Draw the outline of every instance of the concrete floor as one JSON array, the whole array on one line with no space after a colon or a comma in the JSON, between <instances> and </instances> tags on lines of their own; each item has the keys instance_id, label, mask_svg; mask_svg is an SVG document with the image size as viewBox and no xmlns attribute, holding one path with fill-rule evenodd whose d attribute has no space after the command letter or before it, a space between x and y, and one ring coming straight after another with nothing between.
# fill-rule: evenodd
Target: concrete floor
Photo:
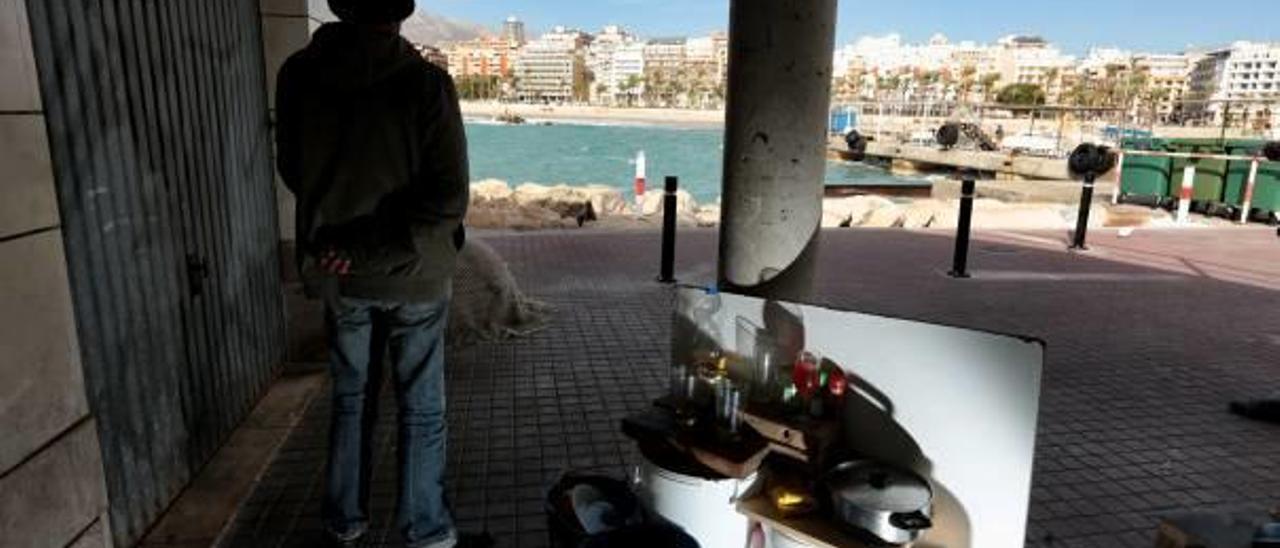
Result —
<instances>
[{"instance_id":1,"label":"concrete floor","mask_svg":"<svg viewBox=\"0 0 1280 548\"><path fill-rule=\"evenodd\" d=\"M1160 516L1188 509L1263 511L1280 503L1280 427L1245 421L1225 413L1228 400L1280 393L1280 322L1280 241L1271 229L1140 231L1127 239L1103 230L1091 235L1092 253L1066 254L1064 233L982 234L970 258L976 278L962 282L947 277L952 243L949 233L846 229L823 234L815 301L834 307L1037 337L1048 342L1028 537L1028 546L1151 546ZM489 531L501 546L545 546L547 541L542 499L545 487L565 468L584 468L622 475L636 456L617 424L629 412L647 405L664 388L671 294L655 282L659 236L655 232L587 232L480 235L506 257L527 292L558 307L557 320L549 329L528 339L453 351L449 357L450 440L448 485L459 526L465 531ZM329 402L317 397L241 512L225 546L307 546L317 541ZM395 480L392 396L386 395L372 500L375 525L364 546L397 545L393 524ZM716 235L712 230L681 233L677 277L694 283L713 279Z\"/></svg>"}]
</instances>

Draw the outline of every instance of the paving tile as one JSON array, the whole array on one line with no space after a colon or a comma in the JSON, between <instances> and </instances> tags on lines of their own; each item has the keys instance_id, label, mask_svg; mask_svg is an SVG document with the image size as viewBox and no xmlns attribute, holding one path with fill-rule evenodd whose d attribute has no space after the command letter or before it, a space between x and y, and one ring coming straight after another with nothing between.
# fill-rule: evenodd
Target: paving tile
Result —
<instances>
[{"instance_id":1,"label":"paving tile","mask_svg":"<svg viewBox=\"0 0 1280 548\"><path fill-rule=\"evenodd\" d=\"M1274 263L1276 238L1249 231L1231 232L1234 253L1204 247L1222 240L1211 231L1143 232L1123 241L1103 232L1094 242L1095 253L1083 256L1010 245L1013 252L973 257L987 271L1150 273L1151 266L1136 258L1185 261L1211 270L1217 264L1269 275L1239 282L1206 275L1157 283L1130 281L1054 283L957 282L939 274L949 256L951 239L935 234L895 231L845 231L825 233L815 293L819 302L846 309L1039 337L1048 341L1027 546L1151 546L1160 514L1169 510L1262 509L1275 504L1280 487L1280 439L1274 427L1242 421L1224 413L1228 399L1267 396L1280 376L1280 324L1241 320L1241 310L1276 310L1280 303L1280 272ZM450 432L449 480L458 524L465 531L490 531L503 546L545 546L548 542L541 497L565 469L578 466L623 477L636 454L617 428L620 417L664 390L670 295L652 281L659 239L654 233L540 233L527 235L479 234L505 258L526 292L557 307L555 323L530 338L449 351L448 381ZM329 404L318 397L243 511L232 539L256 546L288 539L264 524L282 522L286 531L307 531L305 509L321 496ZM681 233L677 276L687 282L705 282L714 275L715 232ZM393 502L395 488L393 391L386 390L375 499ZM371 536L397 546L392 516L382 507Z\"/></svg>"}]
</instances>

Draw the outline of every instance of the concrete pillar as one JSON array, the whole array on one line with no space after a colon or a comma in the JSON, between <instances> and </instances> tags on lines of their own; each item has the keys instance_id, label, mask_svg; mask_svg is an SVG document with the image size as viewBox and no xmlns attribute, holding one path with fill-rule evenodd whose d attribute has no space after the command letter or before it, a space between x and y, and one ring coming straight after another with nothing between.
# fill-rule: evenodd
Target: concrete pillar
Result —
<instances>
[{"instance_id":1,"label":"concrete pillar","mask_svg":"<svg viewBox=\"0 0 1280 548\"><path fill-rule=\"evenodd\" d=\"M802 301L810 291L821 217L826 164L826 130L830 99L837 0L733 0L731 7L729 80L726 120L719 273L720 282L725 289L760 296Z\"/></svg>"},{"instance_id":2,"label":"concrete pillar","mask_svg":"<svg viewBox=\"0 0 1280 548\"><path fill-rule=\"evenodd\" d=\"M274 117L275 88L278 71L290 55L305 47L309 41L313 23L309 13L309 2L305 0L259 0L262 28L264 56L269 106ZM295 198L276 176L276 188L280 239L290 245L295 239ZM291 250L287 249L283 255L287 263L292 264Z\"/></svg>"}]
</instances>

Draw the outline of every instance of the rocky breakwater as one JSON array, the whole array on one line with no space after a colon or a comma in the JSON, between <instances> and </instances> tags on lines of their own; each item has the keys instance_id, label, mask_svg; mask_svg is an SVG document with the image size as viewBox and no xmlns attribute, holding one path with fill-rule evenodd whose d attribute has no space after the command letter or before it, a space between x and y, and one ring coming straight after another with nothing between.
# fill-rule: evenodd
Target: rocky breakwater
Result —
<instances>
[{"instance_id":1,"label":"rocky breakwater","mask_svg":"<svg viewBox=\"0 0 1280 548\"><path fill-rule=\"evenodd\" d=\"M637 206L621 190L602 185L574 186L525 183L513 188L503 181L485 180L471 185L471 206L466 223L474 228L529 230L591 227L626 229L657 228L661 227L663 192L649 192ZM954 229L958 223L959 201L955 199L935 199L893 200L875 195L825 199L823 203L822 228L857 228ZM1014 203L988 198L978 198L974 205L973 228L993 230L1052 230L1074 228L1078 206L1067 203ZM1138 227L1171 225L1173 220L1164 211L1098 203L1091 214L1090 223L1092 227ZM686 191L677 193L677 219L681 226L713 227L719 224L720 204L701 205Z\"/></svg>"},{"instance_id":2,"label":"rocky breakwater","mask_svg":"<svg viewBox=\"0 0 1280 548\"><path fill-rule=\"evenodd\" d=\"M822 227L827 228L853 228L955 229L959 219L959 200L923 199L898 201L876 196L857 196L824 200ZM1078 208L1075 204L1053 203L1010 203L997 200L980 198L974 201L973 229L1018 230L1070 229L1075 227ZM1169 225L1171 221L1167 212L1122 206L1112 206L1099 203L1094 205L1090 217L1090 227L1132 227Z\"/></svg>"},{"instance_id":3,"label":"rocky breakwater","mask_svg":"<svg viewBox=\"0 0 1280 548\"><path fill-rule=\"evenodd\" d=\"M468 227L481 228L525 230L578 228L597 223L603 226L622 228L639 228L660 226L662 214L663 194L659 192L648 192L638 206L627 200L623 193L617 189L602 185L572 186L525 183L512 188L505 182L498 180L485 180L471 184L471 205L467 219ZM688 192L682 190L677 193L677 213L680 224L687 226L715 226L719 220L719 205L700 206Z\"/></svg>"}]
</instances>

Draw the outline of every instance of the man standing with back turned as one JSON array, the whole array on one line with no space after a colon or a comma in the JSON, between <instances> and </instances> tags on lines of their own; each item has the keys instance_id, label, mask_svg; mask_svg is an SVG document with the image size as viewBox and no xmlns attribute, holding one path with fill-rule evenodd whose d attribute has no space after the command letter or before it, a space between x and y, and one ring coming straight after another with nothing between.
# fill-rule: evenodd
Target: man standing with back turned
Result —
<instances>
[{"instance_id":1,"label":"man standing with back turned","mask_svg":"<svg viewBox=\"0 0 1280 548\"><path fill-rule=\"evenodd\" d=\"M279 73L277 91L277 148L279 172L297 199L298 266L309 295L325 299L333 390L329 456L323 514L326 528L336 542L357 541L367 529L370 458L366 416L377 407L365 402L370 377L371 355L380 356L386 344L397 385L400 478L397 522L408 546L445 548L457 545L457 534L444 498L445 443L444 332L456 255L463 244L461 222L467 210L469 180L465 136L454 86L448 74L425 61L399 33L400 23L413 13L415 0L328 0L341 22L321 26L307 47L290 58Z\"/></svg>"}]
</instances>

